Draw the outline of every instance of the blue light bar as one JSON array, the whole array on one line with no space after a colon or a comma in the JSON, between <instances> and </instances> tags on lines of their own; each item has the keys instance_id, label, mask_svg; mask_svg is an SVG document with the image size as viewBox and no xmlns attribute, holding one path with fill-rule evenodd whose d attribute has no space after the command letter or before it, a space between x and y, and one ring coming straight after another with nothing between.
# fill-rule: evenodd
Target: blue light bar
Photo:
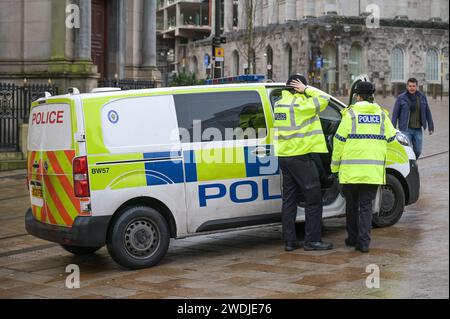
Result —
<instances>
[{"instance_id":1,"label":"blue light bar","mask_svg":"<svg viewBox=\"0 0 450 319\"><path fill-rule=\"evenodd\" d=\"M253 75L240 75L232 77L228 77L213 79L206 80L205 83L206 85L219 84L224 84L245 83L259 83L265 80L265 75L255 74L256 75L251 74Z\"/></svg>"}]
</instances>

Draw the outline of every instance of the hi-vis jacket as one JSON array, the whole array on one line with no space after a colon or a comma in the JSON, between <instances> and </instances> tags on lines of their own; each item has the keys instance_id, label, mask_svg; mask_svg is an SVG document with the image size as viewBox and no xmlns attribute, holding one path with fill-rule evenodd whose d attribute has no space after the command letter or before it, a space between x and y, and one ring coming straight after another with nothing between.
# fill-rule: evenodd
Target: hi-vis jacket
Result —
<instances>
[{"instance_id":1,"label":"hi-vis jacket","mask_svg":"<svg viewBox=\"0 0 450 319\"><path fill-rule=\"evenodd\" d=\"M329 97L323 95L323 93L312 87L307 87L304 94L297 93L293 94L286 90L283 91L281 100L276 103L274 111L274 127L275 131L274 142L275 155L281 157L297 156L312 153L328 153L325 139L318 114L327 108L329 101Z\"/></svg>"},{"instance_id":2,"label":"hi-vis jacket","mask_svg":"<svg viewBox=\"0 0 450 319\"><path fill-rule=\"evenodd\" d=\"M331 171L335 173L339 172L339 180L341 184L367 184L384 185L386 182L385 172L387 151L387 143L391 143L395 140L396 132L387 114L379 105L370 103L365 102L359 102L342 111L343 118L334 139L334 148L332 158Z\"/></svg>"}]
</instances>

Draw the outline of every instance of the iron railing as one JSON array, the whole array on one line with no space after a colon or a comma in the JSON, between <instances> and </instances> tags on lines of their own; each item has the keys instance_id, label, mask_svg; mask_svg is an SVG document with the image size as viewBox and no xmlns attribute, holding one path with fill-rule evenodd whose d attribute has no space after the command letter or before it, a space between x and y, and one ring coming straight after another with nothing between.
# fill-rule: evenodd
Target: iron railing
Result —
<instances>
[{"instance_id":1,"label":"iron railing","mask_svg":"<svg viewBox=\"0 0 450 319\"><path fill-rule=\"evenodd\" d=\"M15 151L19 151L19 125L28 121L31 103L41 97L45 96L45 92L49 92L53 95L58 95L58 87L54 85L50 85L34 84L19 86L9 83L0 83L0 150L4 151L6 150Z\"/></svg>"}]
</instances>

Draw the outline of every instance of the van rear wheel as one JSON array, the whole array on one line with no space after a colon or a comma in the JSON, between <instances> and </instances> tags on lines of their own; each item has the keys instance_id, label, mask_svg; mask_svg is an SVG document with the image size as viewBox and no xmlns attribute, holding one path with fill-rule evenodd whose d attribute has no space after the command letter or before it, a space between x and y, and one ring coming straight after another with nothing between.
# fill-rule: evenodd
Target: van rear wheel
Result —
<instances>
[{"instance_id":1,"label":"van rear wheel","mask_svg":"<svg viewBox=\"0 0 450 319\"><path fill-rule=\"evenodd\" d=\"M167 252L170 240L170 234L168 225L165 219L159 212L152 208L143 206L134 206L124 210L111 227L108 237L107 245L108 251L111 256L117 263L126 268L135 269L150 267L155 265L164 257Z\"/></svg>"},{"instance_id":2,"label":"van rear wheel","mask_svg":"<svg viewBox=\"0 0 450 319\"><path fill-rule=\"evenodd\" d=\"M102 247L85 247L66 245L61 245L62 248L71 253L75 255L81 256L85 255L89 255L94 253L100 249Z\"/></svg>"},{"instance_id":3,"label":"van rear wheel","mask_svg":"<svg viewBox=\"0 0 450 319\"><path fill-rule=\"evenodd\" d=\"M387 174L386 179L386 185L382 186L381 201L381 205L380 214L373 214L373 226L378 228L391 226L395 224L399 221L403 214L405 206L405 196L403 188L399 180L393 175Z\"/></svg>"}]
</instances>

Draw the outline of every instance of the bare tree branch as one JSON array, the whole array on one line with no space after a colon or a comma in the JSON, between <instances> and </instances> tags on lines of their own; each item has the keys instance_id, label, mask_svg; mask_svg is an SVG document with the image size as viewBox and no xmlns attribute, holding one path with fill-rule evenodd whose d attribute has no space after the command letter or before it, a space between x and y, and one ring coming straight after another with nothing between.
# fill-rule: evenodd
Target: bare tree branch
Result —
<instances>
[{"instance_id":1,"label":"bare tree branch","mask_svg":"<svg viewBox=\"0 0 450 319\"><path fill-rule=\"evenodd\" d=\"M239 53L247 62L247 66L249 71L256 73L256 52L258 52L260 48L264 46L265 42L265 38L261 36L256 40L256 33L255 22L257 18L257 15L262 13L263 1L259 0L243 0L243 10L242 14L238 19L245 19L245 28L241 37L236 41L237 45L236 46Z\"/></svg>"}]
</instances>

